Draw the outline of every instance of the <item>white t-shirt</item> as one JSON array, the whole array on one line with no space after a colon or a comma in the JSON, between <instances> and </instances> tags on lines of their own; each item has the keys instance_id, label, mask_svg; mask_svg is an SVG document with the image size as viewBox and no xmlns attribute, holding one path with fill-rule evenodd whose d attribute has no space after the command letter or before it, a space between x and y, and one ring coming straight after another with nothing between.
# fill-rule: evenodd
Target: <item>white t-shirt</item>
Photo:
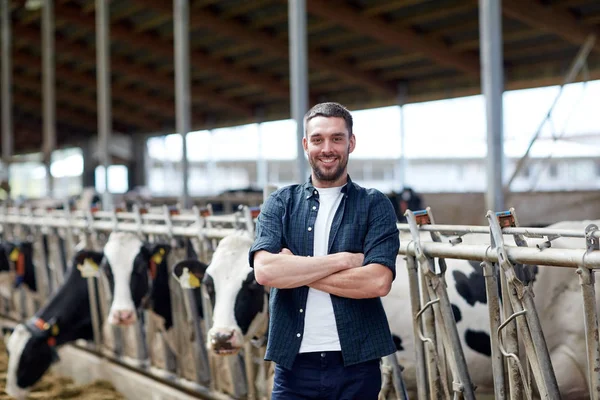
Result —
<instances>
[{"instance_id":1,"label":"white t-shirt","mask_svg":"<svg viewBox=\"0 0 600 400\"><path fill-rule=\"evenodd\" d=\"M330 294L313 288L309 288L305 314L304 332L299 352L336 351L341 350L335 317ZM341 190L343 186L331 188L319 188L319 207L314 228L314 247L313 252L314 256L323 256L328 254L329 236L333 220L342 198Z\"/></svg>"}]
</instances>

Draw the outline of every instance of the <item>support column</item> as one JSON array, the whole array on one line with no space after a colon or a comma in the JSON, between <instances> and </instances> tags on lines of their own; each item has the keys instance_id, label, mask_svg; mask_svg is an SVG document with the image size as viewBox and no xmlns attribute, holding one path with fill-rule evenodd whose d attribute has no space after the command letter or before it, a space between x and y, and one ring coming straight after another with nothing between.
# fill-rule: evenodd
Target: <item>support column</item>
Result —
<instances>
[{"instance_id":1,"label":"support column","mask_svg":"<svg viewBox=\"0 0 600 400\"><path fill-rule=\"evenodd\" d=\"M90 187L95 188L95 168L97 167L98 163L94 157L94 153L93 149L96 143L92 140L88 139L81 146L83 161L82 186L84 188Z\"/></svg>"},{"instance_id":2,"label":"support column","mask_svg":"<svg viewBox=\"0 0 600 400\"><path fill-rule=\"evenodd\" d=\"M11 159L13 154L13 142L14 138L12 116L12 50L11 46L12 42L11 21L11 9L9 0L0 0L0 12L2 35L2 58L1 62L2 82L1 100L2 106L2 123L2 161L4 169L4 178L8 183L10 176L9 172Z\"/></svg>"},{"instance_id":3,"label":"support column","mask_svg":"<svg viewBox=\"0 0 600 400\"><path fill-rule=\"evenodd\" d=\"M52 152L56 149L56 123L55 90L55 54L54 37L55 33L54 22L54 0L44 0L42 7L42 45L43 67L43 129L44 133L43 148L43 154L46 171L47 196L54 197L54 180L51 173Z\"/></svg>"},{"instance_id":4,"label":"support column","mask_svg":"<svg viewBox=\"0 0 600 400\"><path fill-rule=\"evenodd\" d=\"M104 177L105 189L102 195L102 205L104 210L112 210L112 197L109 191L109 186L108 169L111 162L111 157L109 151L109 143L112 131L111 87L110 60L110 43L109 4L109 0L96 0L96 18L97 78L98 108L98 147L99 161L104 167Z\"/></svg>"},{"instance_id":5,"label":"support column","mask_svg":"<svg viewBox=\"0 0 600 400\"><path fill-rule=\"evenodd\" d=\"M298 182L303 182L307 179L308 169L308 164L304 154L302 143L304 132L303 118L308 109L308 74L307 61L308 57L307 48L306 15L306 4L305 0L288 0L289 48L291 93L291 116L296 122L297 150L297 166L296 177Z\"/></svg>"},{"instance_id":6,"label":"support column","mask_svg":"<svg viewBox=\"0 0 600 400\"><path fill-rule=\"evenodd\" d=\"M503 77L502 28L502 15L501 0L479 0L480 55L481 63L481 78L482 92L485 99L487 135L487 182L486 209L494 211L504 210L503 176L504 162L503 137Z\"/></svg>"},{"instance_id":7,"label":"support column","mask_svg":"<svg viewBox=\"0 0 600 400\"><path fill-rule=\"evenodd\" d=\"M190 106L190 70L189 43L189 4L188 0L174 0L174 19L175 73L176 111L176 121L177 131L182 135L182 175L183 183L180 203L183 208L187 208L191 207L188 185L189 165L187 155L187 135L190 130L191 109Z\"/></svg>"},{"instance_id":8,"label":"support column","mask_svg":"<svg viewBox=\"0 0 600 400\"><path fill-rule=\"evenodd\" d=\"M405 120L405 111L404 107L406 102L407 92L407 88L405 83L398 84L397 92L397 96L400 114L400 155L397 167L397 176L399 189L400 193L406 186L406 178L408 163L406 156L406 143Z\"/></svg>"},{"instance_id":9,"label":"support column","mask_svg":"<svg viewBox=\"0 0 600 400\"><path fill-rule=\"evenodd\" d=\"M134 189L135 187L144 186L146 185L146 163L147 157L146 136L142 134L134 134L132 137L132 156L131 160L128 164L128 185L130 190Z\"/></svg>"},{"instance_id":10,"label":"support column","mask_svg":"<svg viewBox=\"0 0 600 400\"><path fill-rule=\"evenodd\" d=\"M264 111L261 107L257 111L257 143L258 147L256 167L256 183L258 188L265 188L267 184L268 180L268 168L267 161L264 154L263 127Z\"/></svg>"}]
</instances>

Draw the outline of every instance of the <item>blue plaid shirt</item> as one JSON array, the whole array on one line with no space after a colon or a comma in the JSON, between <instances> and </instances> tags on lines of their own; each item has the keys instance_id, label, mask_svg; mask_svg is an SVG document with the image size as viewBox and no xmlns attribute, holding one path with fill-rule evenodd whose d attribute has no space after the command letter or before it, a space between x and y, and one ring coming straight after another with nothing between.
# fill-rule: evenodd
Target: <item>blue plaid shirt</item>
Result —
<instances>
[{"instance_id":1,"label":"blue plaid shirt","mask_svg":"<svg viewBox=\"0 0 600 400\"><path fill-rule=\"evenodd\" d=\"M396 217L392 204L386 196L377 190L363 188L352 182L348 176L348 182L342 189L344 195L335 215L330 232L328 254L341 252L364 253L364 264L379 263L391 269L395 279L395 262L399 247L399 234L396 224ZM258 217L256 239L248 254L252 268L255 251L265 250L271 253L279 253L282 248L287 248L295 255L313 257L314 225L319 207L319 194L309 179L305 184L284 187L273 193L265 202ZM342 353L345 365L351 365L379 358L394 353L395 349L386 316L380 298L352 299L331 295ZM266 358L290 370L301 345L309 286L291 289L271 288L269 331Z\"/></svg>"}]
</instances>

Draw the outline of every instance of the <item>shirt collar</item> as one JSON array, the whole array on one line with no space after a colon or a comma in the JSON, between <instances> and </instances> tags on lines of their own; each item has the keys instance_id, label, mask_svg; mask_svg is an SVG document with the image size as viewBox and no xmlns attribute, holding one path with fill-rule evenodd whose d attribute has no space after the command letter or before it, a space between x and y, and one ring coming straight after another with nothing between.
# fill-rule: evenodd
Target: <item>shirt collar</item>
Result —
<instances>
[{"instance_id":1,"label":"shirt collar","mask_svg":"<svg viewBox=\"0 0 600 400\"><path fill-rule=\"evenodd\" d=\"M312 178L310 175L308 179L303 185L303 189L306 194L306 200L310 199L316 196L318 199L318 191L312 183ZM346 197L352 192L353 184L349 174L347 176L347 183L342 187L341 191Z\"/></svg>"}]
</instances>

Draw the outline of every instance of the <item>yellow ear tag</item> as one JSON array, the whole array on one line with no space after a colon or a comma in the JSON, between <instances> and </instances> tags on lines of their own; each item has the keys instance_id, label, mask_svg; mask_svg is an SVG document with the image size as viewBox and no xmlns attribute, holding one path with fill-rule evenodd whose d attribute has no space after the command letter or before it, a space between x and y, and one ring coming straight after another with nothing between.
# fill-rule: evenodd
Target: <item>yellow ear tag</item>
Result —
<instances>
[{"instance_id":1,"label":"yellow ear tag","mask_svg":"<svg viewBox=\"0 0 600 400\"><path fill-rule=\"evenodd\" d=\"M19 252L18 248L15 247L11 252L9 256L9 257L11 261L16 262L18 259Z\"/></svg>"},{"instance_id":2,"label":"yellow ear tag","mask_svg":"<svg viewBox=\"0 0 600 400\"><path fill-rule=\"evenodd\" d=\"M51 329L52 329L51 332L52 336L57 336L59 333L59 328L57 324L54 324Z\"/></svg>"},{"instance_id":3,"label":"yellow ear tag","mask_svg":"<svg viewBox=\"0 0 600 400\"><path fill-rule=\"evenodd\" d=\"M99 268L98 264L92 259L90 258L85 258L82 264L77 264L77 268L80 272L82 277L84 278L88 278L97 276Z\"/></svg>"},{"instance_id":4,"label":"yellow ear tag","mask_svg":"<svg viewBox=\"0 0 600 400\"><path fill-rule=\"evenodd\" d=\"M160 249L160 251L154 254L152 258L152 259L156 265L160 265L161 264L163 259L164 251L163 249Z\"/></svg>"},{"instance_id":5,"label":"yellow ear tag","mask_svg":"<svg viewBox=\"0 0 600 400\"><path fill-rule=\"evenodd\" d=\"M188 277L189 285L192 288L199 288L200 286L200 282L198 278L193 274L189 274L189 279Z\"/></svg>"}]
</instances>

